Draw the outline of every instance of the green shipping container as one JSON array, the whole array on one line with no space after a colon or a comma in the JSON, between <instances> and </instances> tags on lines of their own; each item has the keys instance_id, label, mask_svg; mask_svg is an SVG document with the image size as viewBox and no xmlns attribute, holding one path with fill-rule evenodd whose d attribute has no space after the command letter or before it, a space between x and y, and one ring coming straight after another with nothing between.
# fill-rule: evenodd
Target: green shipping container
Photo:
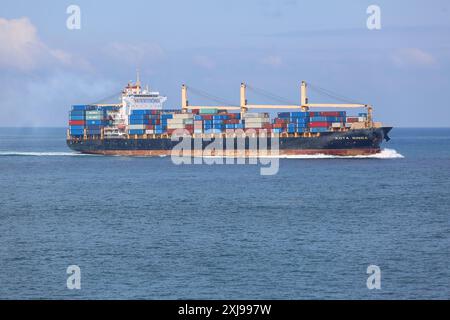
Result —
<instances>
[{"instance_id":1,"label":"green shipping container","mask_svg":"<svg viewBox=\"0 0 450 320\"><path fill-rule=\"evenodd\" d=\"M217 109L200 109L199 112L199 114L215 114L217 113Z\"/></svg>"}]
</instances>

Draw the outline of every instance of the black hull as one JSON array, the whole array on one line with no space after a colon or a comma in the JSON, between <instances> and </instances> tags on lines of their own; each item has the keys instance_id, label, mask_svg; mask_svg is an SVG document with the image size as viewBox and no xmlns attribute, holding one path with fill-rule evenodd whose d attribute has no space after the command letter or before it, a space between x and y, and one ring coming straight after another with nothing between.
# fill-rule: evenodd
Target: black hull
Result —
<instances>
[{"instance_id":1,"label":"black hull","mask_svg":"<svg viewBox=\"0 0 450 320\"><path fill-rule=\"evenodd\" d=\"M347 155L353 155L372 154L380 152L380 147L383 140L389 141L388 133L393 128L388 127L351 130L340 132L326 132L322 133L318 136L304 137L279 137L279 155L320 154ZM164 155L170 155L174 147L179 144L179 141L173 141L169 138L149 138L145 139L141 138L109 138L107 139L68 139L67 144L71 149L78 152L91 154L153 156ZM192 142L191 149L199 151L203 150L214 141L218 139L223 139L223 146L226 147L225 138L211 138L213 139L201 141L201 148ZM245 154L251 153L251 138L246 138L245 143ZM266 140L268 150L271 150L271 137ZM235 149L239 149L235 138Z\"/></svg>"}]
</instances>

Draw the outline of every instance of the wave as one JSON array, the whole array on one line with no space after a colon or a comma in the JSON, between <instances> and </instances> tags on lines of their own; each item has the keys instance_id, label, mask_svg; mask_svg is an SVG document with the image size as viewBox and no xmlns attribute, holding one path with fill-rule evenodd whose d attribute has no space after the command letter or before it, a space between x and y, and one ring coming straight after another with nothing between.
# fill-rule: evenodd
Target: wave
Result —
<instances>
[{"instance_id":1,"label":"wave","mask_svg":"<svg viewBox=\"0 0 450 320\"><path fill-rule=\"evenodd\" d=\"M393 149L383 149L380 153L368 155L346 156L341 156L321 154L309 155L291 155L263 156L260 158L269 158L292 159L395 159L404 158L404 156ZM58 156L60 157L65 156L97 156L99 155L77 153L75 152L31 152L9 151L0 151L0 156L28 156L45 157ZM225 158L222 156L202 156L205 158ZM166 157L165 155L161 155L162 158ZM231 156L230 158L236 158Z\"/></svg>"},{"instance_id":2,"label":"wave","mask_svg":"<svg viewBox=\"0 0 450 320\"><path fill-rule=\"evenodd\" d=\"M34 156L38 157L59 156L89 156L88 154L84 154L73 152L29 152L23 151L25 152L17 151L0 151L0 156Z\"/></svg>"},{"instance_id":3,"label":"wave","mask_svg":"<svg viewBox=\"0 0 450 320\"><path fill-rule=\"evenodd\" d=\"M369 155L342 156L322 154L306 155L278 155L256 156L251 156L247 158L267 158L290 159L397 159L404 158L404 156L393 149L382 149L380 153L373 154ZM236 158L233 156L203 156L203 158Z\"/></svg>"},{"instance_id":4,"label":"wave","mask_svg":"<svg viewBox=\"0 0 450 320\"><path fill-rule=\"evenodd\" d=\"M367 155L343 156L331 155L322 154L310 155L291 155L279 156L279 158L292 159L397 159L404 158L404 156L393 149L382 149L380 153L373 154Z\"/></svg>"}]
</instances>

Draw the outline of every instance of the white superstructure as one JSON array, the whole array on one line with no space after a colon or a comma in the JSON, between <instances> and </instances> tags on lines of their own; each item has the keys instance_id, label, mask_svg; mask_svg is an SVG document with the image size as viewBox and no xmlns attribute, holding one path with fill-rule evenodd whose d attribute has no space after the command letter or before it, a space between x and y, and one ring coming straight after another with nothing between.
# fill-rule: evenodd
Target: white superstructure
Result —
<instances>
[{"instance_id":1,"label":"white superstructure","mask_svg":"<svg viewBox=\"0 0 450 320\"><path fill-rule=\"evenodd\" d=\"M122 106L120 110L120 120L121 124L128 125L128 116L131 114L132 110L152 109L161 110L163 109L163 105L167 98L166 96L161 96L159 91L150 91L147 85L146 89L142 89L139 77L138 73L136 84L129 82L122 92Z\"/></svg>"}]
</instances>

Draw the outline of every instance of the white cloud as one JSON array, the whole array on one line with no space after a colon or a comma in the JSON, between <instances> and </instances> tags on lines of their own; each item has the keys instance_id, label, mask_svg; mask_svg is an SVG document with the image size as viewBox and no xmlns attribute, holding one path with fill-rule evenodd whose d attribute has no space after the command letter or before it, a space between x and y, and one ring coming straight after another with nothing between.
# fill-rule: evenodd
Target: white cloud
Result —
<instances>
[{"instance_id":1,"label":"white cloud","mask_svg":"<svg viewBox=\"0 0 450 320\"><path fill-rule=\"evenodd\" d=\"M396 51L392 56L392 60L395 65L400 67L411 66L434 66L437 62L433 55L423 50L416 48L404 48Z\"/></svg>"},{"instance_id":2,"label":"white cloud","mask_svg":"<svg viewBox=\"0 0 450 320\"><path fill-rule=\"evenodd\" d=\"M211 70L215 68L216 64L212 59L206 56L200 55L198 55L193 58L193 60L194 64L208 70Z\"/></svg>"},{"instance_id":3,"label":"white cloud","mask_svg":"<svg viewBox=\"0 0 450 320\"><path fill-rule=\"evenodd\" d=\"M24 71L34 69L46 65L56 63L67 65L74 63L73 57L68 53L58 49L51 48L41 41L38 36L36 28L27 17L16 19L9 19L0 18L0 68L3 67L17 69Z\"/></svg>"},{"instance_id":4,"label":"white cloud","mask_svg":"<svg viewBox=\"0 0 450 320\"><path fill-rule=\"evenodd\" d=\"M13 77L0 77L0 102L0 111L2 115L0 118L0 126L67 126L67 121L68 111L72 104L94 103L115 93L119 97L122 83L114 81L106 77L100 77L96 74L71 72L66 70L55 70L48 74L34 74L33 72L21 74L17 74Z\"/></svg>"},{"instance_id":5,"label":"white cloud","mask_svg":"<svg viewBox=\"0 0 450 320\"><path fill-rule=\"evenodd\" d=\"M150 43L145 43L139 44L129 43L115 42L107 45L107 53L114 58L128 63L137 66L142 64L145 62L157 62L164 59L165 55L164 51L158 44Z\"/></svg>"},{"instance_id":6,"label":"white cloud","mask_svg":"<svg viewBox=\"0 0 450 320\"><path fill-rule=\"evenodd\" d=\"M282 65L283 63L282 58L278 56L277 56L269 55L271 56L267 56L260 60L261 64L267 65L273 67L278 67Z\"/></svg>"}]
</instances>

